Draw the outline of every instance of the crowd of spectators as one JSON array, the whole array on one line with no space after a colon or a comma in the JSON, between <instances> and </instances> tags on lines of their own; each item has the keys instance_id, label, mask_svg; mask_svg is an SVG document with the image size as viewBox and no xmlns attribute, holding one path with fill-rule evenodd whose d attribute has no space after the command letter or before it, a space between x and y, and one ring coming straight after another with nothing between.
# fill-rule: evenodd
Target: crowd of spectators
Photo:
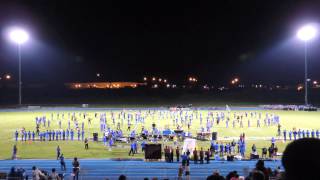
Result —
<instances>
[{"instance_id":1,"label":"crowd of spectators","mask_svg":"<svg viewBox=\"0 0 320 180\"><path fill-rule=\"evenodd\" d=\"M229 172L225 177L220 174L218 170L215 170L212 175L207 176L207 180L277 180L319 180L320 178L318 172L320 168L320 158L318 157L320 150L320 140L313 138L305 138L294 141L287 146L282 157L282 164L284 168L284 172L279 167L273 170L265 166L264 161L262 160L258 160L254 169L251 170L246 177L240 174L236 171ZM32 174L28 175L24 169L12 167L6 178L12 180L21 180L29 178L35 180L63 180L65 175L57 172L54 168L49 172L45 171L34 166L32 168ZM182 161L182 165L179 165L177 177L172 177L180 180L184 179L188 180L191 179L190 163ZM72 176L74 180L78 180L80 169L80 164L77 158L74 158L72 163L73 167ZM125 180L128 178L124 175L120 175L118 180ZM156 177L151 180L158 180ZM148 180L148 177L143 179Z\"/></svg>"}]
</instances>

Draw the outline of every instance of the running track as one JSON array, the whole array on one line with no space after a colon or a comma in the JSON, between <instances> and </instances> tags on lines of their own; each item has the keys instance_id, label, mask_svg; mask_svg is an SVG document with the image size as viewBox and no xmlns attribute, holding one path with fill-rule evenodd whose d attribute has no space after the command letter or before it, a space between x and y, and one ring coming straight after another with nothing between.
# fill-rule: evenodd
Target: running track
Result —
<instances>
[{"instance_id":1,"label":"running track","mask_svg":"<svg viewBox=\"0 0 320 180\"><path fill-rule=\"evenodd\" d=\"M150 179L153 177L157 177L160 179L168 178L169 179L176 179L179 165L178 163L153 162L135 161L119 161L104 159L80 159L80 180L94 180L110 178L111 179L117 179L119 175L124 174L130 179L142 179L146 177ZM199 164L195 165L192 161L190 163L191 179L205 179L208 175L212 174L213 170L219 170L221 174L225 176L231 171L236 170L241 175L246 175L249 170L255 167L256 161L235 161L231 162L223 161L211 161L210 164ZM55 160L0 160L0 172L9 172L12 166L24 168L30 176L32 166L36 166L41 169L51 172L51 168L56 168L61 174L59 162ZM266 161L265 166L274 169L278 166L282 166L280 161ZM66 180L71 179L71 160L66 160L67 170L65 174Z\"/></svg>"}]
</instances>

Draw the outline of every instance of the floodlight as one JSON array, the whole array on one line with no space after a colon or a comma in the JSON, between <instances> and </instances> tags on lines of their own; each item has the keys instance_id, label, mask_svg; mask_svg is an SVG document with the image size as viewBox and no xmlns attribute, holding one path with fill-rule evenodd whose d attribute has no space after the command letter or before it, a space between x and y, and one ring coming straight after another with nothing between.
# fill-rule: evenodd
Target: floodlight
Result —
<instances>
[{"instance_id":1,"label":"floodlight","mask_svg":"<svg viewBox=\"0 0 320 180\"><path fill-rule=\"evenodd\" d=\"M312 39L316 36L317 32L317 30L314 26L310 25L305 25L307 26L304 26L298 30L297 35L298 38L304 41L308 41Z\"/></svg>"},{"instance_id":2,"label":"floodlight","mask_svg":"<svg viewBox=\"0 0 320 180\"><path fill-rule=\"evenodd\" d=\"M10 31L9 36L12 41L20 45L21 44L25 43L29 38L29 35L25 30L17 28L18 29L14 29Z\"/></svg>"}]
</instances>

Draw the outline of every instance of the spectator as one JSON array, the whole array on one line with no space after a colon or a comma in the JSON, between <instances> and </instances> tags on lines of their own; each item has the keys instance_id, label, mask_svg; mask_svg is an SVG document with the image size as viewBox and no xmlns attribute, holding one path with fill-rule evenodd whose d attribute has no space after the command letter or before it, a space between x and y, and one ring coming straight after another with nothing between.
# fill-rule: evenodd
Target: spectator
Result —
<instances>
[{"instance_id":1,"label":"spectator","mask_svg":"<svg viewBox=\"0 0 320 180\"><path fill-rule=\"evenodd\" d=\"M56 169L54 168L53 167L52 172L50 176L50 179L53 180L60 180L59 174L57 172L56 174Z\"/></svg>"},{"instance_id":2,"label":"spectator","mask_svg":"<svg viewBox=\"0 0 320 180\"><path fill-rule=\"evenodd\" d=\"M126 180L127 179L125 175L120 175L119 178L119 180Z\"/></svg>"},{"instance_id":3,"label":"spectator","mask_svg":"<svg viewBox=\"0 0 320 180\"><path fill-rule=\"evenodd\" d=\"M282 159L282 163L284 167L285 171L285 175L284 180L316 180L320 179L319 174L320 165L318 156L320 151L320 139L308 138L306 139L301 139L294 141L287 146L283 154Z\"/></svg>"},{"instance_id":4,"label":"spectator","mask_svg":"<svg viewBox=\"0 0 320 180\"><path fill-rule=\"evenodd\" d=\"M78 180L79 176L80 166L80 164L77 158L78 157L75 157L73 163L72 161L73 169L73 180Z\"/></svg>"},{"instance_id":5,"label":"spectator","mask_svg":"<svg viewBox=\"0 0 320 180\"><path fill-rule=\"evenodd\" d=\"M277 169L274 170L274 175L277 179L281 179L282 174L280 166L278 166Z\"/></svg>"},{"instance_id":6,"label":"spectator","mask_svg":"<svg viewBox=\"0 0 320 180\"><path fill-rule=\"evenodd\" d=\"M265 180L269 180L269 171L265 168L264 163L264 161L260 160L258 160L257 164L256 162L256 166L255 170L260 171L264 174L264 176Z\"/></svg>"},{"instance_id":7,"label":"spectator","mask_svg":"<svg viewBox=\"0 0 320 180\"><path fill-rule=\"evenodd\" d=\"M238 179L239 178L239 174L238 176L237 171L233 171L231 172L226 176L226 180L231 180Z\"/></svg>"},{"instance_id":8,"label":"spectator","mask_svg":"<svg viewBox=\"0 0 320 180\"><path fill-rule=\"evenodd\" d=\"M225 178L219 174L219 173L217 170L213 172L213 174L207 177L207 180L225 180Z\"/></svg>"},{"instance_id":9,"label":"spectator","mask_svg":"<svg viewBox=\"0 0 320 180\"><path fill-rule=\"evenodd\" d=\"M32 168L32 179L35 180L39 180L45 178L46 179L45 173L44 175L39 169L34 166Z\"/></svg>"},{"instance_id":10,"label":"spectator","mask_svg":"<svg viewBox=\"0 0 320 180\"><path fill-rule=\"evenodd\" d=\"M254 171L250 172L249 176L245 179L247 180L264 180L266 179L264 173L262 171L258 170L252 170Z\"/></svg>"},{"instance_id":11,"label":"spectator","mask_svg":"<svg viewBox=\"0 0 320 180\"><path fill-rule=\"evenodd\" d=\"M23 179L22 174L20 174L16 171L15 167L12 167L8 175L8 178L6 179L11 180L22 180Z\"/></svg>"}]
</instances>

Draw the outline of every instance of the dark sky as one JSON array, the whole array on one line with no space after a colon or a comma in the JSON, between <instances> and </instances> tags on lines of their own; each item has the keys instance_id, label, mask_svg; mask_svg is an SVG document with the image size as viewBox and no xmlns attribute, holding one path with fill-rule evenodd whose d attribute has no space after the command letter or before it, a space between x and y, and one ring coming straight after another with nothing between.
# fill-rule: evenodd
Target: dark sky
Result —
<instances>
[{"instance_id":1,"label":"dark sky","mask_svg":"<svg viewBox=\"0 0 320 180\"><path fill-rule=\"evenodd\" d=\"M23 73L24 81L35 82L60 82L97 80L94 74L98 72L103 75L101 80L141 80L144 75L155 75L182 82L190 75L195 75L203 82L217 83L226 82L235 76L239 76L243 82L251 82L255 81L285 83L295 83L303 80L303 44L295 38L296 29L304 23L309 22L318 23L320 18L320 1L271 0L267 1L236 0L180 1L155 1L151 0L143 1L100 1L42 0L32 1L0 0L0 24L2 35L0 46L0 74L11 73L16 77L17 71L16 47L5 39L5 31L7 27L18 25L27 28L31 33L31 41L23 45ZM320 39L312 41L309 45L310 59L310 78L315 79L320 79Z\"/></svg>"}]
</instances>

